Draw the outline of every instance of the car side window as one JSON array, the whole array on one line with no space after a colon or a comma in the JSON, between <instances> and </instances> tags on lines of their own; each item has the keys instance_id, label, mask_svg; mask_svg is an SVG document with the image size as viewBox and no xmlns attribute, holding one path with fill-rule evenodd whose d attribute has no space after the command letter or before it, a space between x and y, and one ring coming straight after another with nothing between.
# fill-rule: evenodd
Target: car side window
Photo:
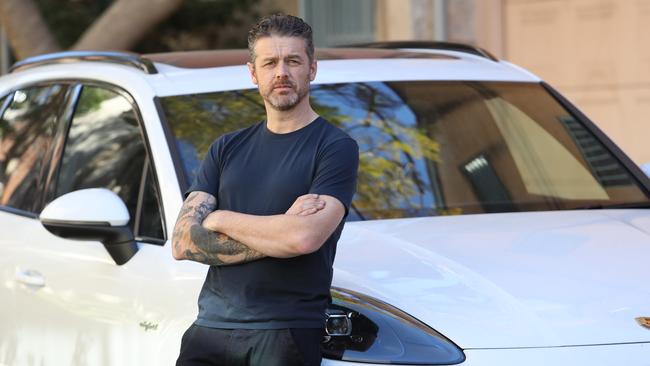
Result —
<instances>
[{"instance_id":1,"label":"car side window","mask_svg":"<svg viewBox=\"0 0 650 366\"><path fill-rule=\"evenodd\" d=\"M62 107L66 99L67 85L43 85L17 90L2 101L4 106L6 102L6 108L0 119L0 205L38 214L42 208L41 195L44 174L49 165L52 145Z\"/></svg>"},{"instance_id":2,"label":"car side window","mask_svg":"<svg viewBox=\"0 0 650 366\"><path fill-rule=\"evenodd\" d=\"M155 187L148 187L146 182L151 182L151 171L138 121L136 112L128 99L117 92L103 87L87 85L82 88L70 126L57 179L56 192L57 197L66 193L87 188L106 188L116 193L125 203L130 215L129 225L137 237L141 236L139 230L145 230L148 237L163 239L160 211L156 198ZM141 211L146 206L147 225L140 225L141 218L136 214Z\"/></svg>"}]
</instances>

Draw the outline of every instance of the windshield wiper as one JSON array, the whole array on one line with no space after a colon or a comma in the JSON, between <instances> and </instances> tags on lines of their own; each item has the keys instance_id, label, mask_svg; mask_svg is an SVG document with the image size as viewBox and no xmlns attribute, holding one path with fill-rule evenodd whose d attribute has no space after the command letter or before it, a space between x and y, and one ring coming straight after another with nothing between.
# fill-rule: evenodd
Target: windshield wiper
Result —
<instances>
[{"instance_id":1,"label":"windshield wiper","mask_svg":"<svg viewBox=\"0 0 650 366\"><path fill-rule=\"evenodd\" d=\"M650 202L631 202L627 203L605 204L598 204L588 205L571 208L573 210L581 210L604 209L621 209L644 208L650 208Z\"/></svg>"}]
</instances>

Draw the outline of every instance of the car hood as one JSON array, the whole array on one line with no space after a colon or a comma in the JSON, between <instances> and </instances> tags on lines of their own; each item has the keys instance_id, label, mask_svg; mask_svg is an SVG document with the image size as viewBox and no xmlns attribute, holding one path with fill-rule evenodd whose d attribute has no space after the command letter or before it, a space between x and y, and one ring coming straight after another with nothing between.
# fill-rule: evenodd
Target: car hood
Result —
<instances>
[{"instance_id":1,"label":"car hood","mask_svg":"<svg viewBox=\"0 0 650 366\"><path fill-rule=\"evenodd\" d=\"M650 330L638 325L634 318L650 316L650 210L634 209L489 214L372 221L348 223L339 241L333 285L361 292L389 303L419 319L446 336L464 349L587 345L650 341Z\"/></svg>"}]
</instances>

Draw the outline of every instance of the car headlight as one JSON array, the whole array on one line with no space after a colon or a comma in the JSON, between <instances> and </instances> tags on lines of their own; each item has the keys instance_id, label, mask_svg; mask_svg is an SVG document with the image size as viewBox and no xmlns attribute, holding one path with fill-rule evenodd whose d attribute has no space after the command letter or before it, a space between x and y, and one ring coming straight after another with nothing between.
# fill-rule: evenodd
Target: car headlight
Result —
<instances>
[{"instance_id":1,"label":"car headlight","mask_svg":"<svg viewBox=\"0 0 650 366\"><path fill-rule=\"evenodd\" d=\"M328 308L327 335L322 346L324 357L334 359L355 362L422 365L442 365L457 364L466 360L462 350L448 339L425 324L404 312L377 299L349 290L332 287L332 305Z\"/></svg>"}]
</instances>

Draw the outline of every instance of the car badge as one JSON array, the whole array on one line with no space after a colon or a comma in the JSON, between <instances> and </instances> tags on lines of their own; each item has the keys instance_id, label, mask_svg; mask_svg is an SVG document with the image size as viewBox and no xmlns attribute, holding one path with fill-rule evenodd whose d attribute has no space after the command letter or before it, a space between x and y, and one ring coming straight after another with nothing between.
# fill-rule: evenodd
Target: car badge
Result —
<instances>
[{"instance_id":1,"label":"car badge","mask_svg":"<svg viewBox=\"0 0 650 366\"><path fill-rule=\"evenodd\" d=\"M638 324L645 328L650 329L650 317L639 317L635 318Z\"/></svg>"}]
</instances>

